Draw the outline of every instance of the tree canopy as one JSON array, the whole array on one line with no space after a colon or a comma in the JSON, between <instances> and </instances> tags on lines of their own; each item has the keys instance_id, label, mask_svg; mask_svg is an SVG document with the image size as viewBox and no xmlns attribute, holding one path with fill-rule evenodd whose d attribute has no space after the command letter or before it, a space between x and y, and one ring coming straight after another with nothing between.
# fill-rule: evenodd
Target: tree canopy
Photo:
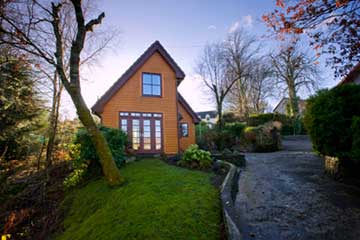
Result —
<instances>
[{"instance_id":1,"label":"tree canopy","mask_svg":"<svg viewBox=\"0 0 360 240\"><path fill-rule=\"evenodd\" d=\"M311 46L316 50L318 55L323 54L327 55L327 64L335 69L335 75L340 76L344 75L356 64L360 61L360 1L356 0L298 0L294 1L282 0L276 0L277 7L274 11L263 16L263 19L272 30L282 38L287 34L305 34L309 36L311 40Z\"/></svg>"},{"instance_id":2,"label":"tree canopy","mask_svg":"<svg viewBox=\"0 0 360 240\"><path fill-rule=\"evenodd\" d=\"M5 159L17 157L25 157L21 152L20 147L24 148L21 143L26 136L41 126L39 119L41 115L43 106L38 91L36 90L36 86L31 69L25 60L15 56L10 56L2 51L0 57L0 155L2 159Z\"/></svg>"}]
</instances>

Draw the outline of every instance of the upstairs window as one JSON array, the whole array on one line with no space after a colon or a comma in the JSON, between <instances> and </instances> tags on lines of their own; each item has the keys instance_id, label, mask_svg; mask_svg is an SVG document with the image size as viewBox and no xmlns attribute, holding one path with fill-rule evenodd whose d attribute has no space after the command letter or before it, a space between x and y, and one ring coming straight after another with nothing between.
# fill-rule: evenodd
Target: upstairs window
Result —
<instances>
[{"instance_id":1,"label":"upstairs window","mask_svg":"<svg viewBox=\"0 0 360 240\"><path fill-rule=\"evenodd\" d=\"M148 73L143 73L142 76L142 95L145 96L156 96L160 97L161 95L161 76L160 74Z\"/></svg>"}]
</instances>

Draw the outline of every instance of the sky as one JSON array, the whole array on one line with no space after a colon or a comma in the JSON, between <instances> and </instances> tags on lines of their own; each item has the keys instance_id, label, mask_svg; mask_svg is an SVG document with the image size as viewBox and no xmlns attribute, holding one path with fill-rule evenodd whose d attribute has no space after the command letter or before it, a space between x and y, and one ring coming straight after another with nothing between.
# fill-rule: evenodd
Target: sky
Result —
<instances>
[{"instance_id":1,"label":"sky","mask_svg":"<svg viewBox=\"0 0 360 240\"><path fill-rule=\"evenodd\" d=\"M202 86L194 71L196 60L206 43L223 40L229 32L242 28L249 33L260 37L267 34L267 28L261 19L262 15L269 12L275 8L275 0L224 0L220 1L210 0L184 0L180 1L170 0L161 0L145 1L135 0L129 1L103 0L98 2L98 11L104 11L106 16L100 28L106 29L113 28L120 31L119 39L113 47L105 52L97 62L97 64L85 69L82 73L86 81L82 82L82 93L87 104L90 108L105 92L155 40L159 40L164 47L187 75L178 89L195 111L203 111L216 109L214 105L203 91L198 91ZM75 110L69 97L65 95L62 114L66 118L72 118L76 116ZM336 81L332 78L331 69L323 68L326 80L321 87L329 87L335 85ZM264 54L277 49L271 40L261 39L261 44ZM270 100L270 104L273 108L281 96L279 98Z\"/></svg>"}]
</instances>

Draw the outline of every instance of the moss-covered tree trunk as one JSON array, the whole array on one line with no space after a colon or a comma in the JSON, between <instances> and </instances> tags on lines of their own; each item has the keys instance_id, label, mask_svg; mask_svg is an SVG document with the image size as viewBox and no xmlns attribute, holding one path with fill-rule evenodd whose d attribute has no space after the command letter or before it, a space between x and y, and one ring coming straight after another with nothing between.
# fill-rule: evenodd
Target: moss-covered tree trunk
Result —
<instances>
[{"instance_id":1,"label":"moss-covered tree trunk","mask_svg":"<svg viewBox=\"0 0 360 240\"><path fill-rule=\"evenodd\" d=\"M97 127L85 102L81 94L76 90L71 90L70 94L73 101L77 110L78 115L80 120L88 132L95 147L97 153L99 157L102 168L103 173L107 180L110 185L117 185L123 182L123 178L122 178L113 158L109 147L104 136Z\"/></svg>"},{"instance_id":2,"label":"moss-covered tree trunk","mask_svg":"<svg viewBox=\"0 0 360 240\"><path fill-rule=\"evenodd\" d=\"M80 56L84 46L87 32L92 31L94 26L100 24L105 15L104 13L100 14L97 19L93 19L86 23L84 18L81 0L71 0L74 8L77 24L77 31L75 39L72 42L70 54L70 80L65 73L64 62L63 38L60 23L60 12L62 5L60 4L52 4L52 9L53 19L52 23L54 32L56 39L56 68L60 78L65 88L71 97L77 111L80 120L88 132L95 147L97 153L99 157L103 173L110 186L122 184L123 180L113 158L109 147L105 138L97 127L85 102L81 94L80 81Z\"/></svg>"}]
</instances>

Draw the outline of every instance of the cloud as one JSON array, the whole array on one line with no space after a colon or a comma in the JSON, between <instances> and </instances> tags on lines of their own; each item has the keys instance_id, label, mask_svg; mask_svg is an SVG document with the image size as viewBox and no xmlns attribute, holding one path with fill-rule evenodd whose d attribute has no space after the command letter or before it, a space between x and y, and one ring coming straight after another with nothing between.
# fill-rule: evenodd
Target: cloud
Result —
<instances>
[{"instance_id":1,"label":"cloud","mask_svg":"<svg viewBox=\"0 0 360 240\"><path fill-rule=\"evenodd\" d=\"M240 27L244 27L249 28L253 27L254 20L253 19L251 15L247 15L242 17L241 21L237 21L233 23L230 27L228 31L230 33L234 32L240 28Z\"/></svg>"},{"instance_id":2,"label":"cloud","mask_svg":"<svg viewBox=\"0 0 360 240\"><path fill-rule=\"evenodd\" d=\"M235 22L231 25L229 29L229 33L235 32L240 26L240 22L238 21Z\"/></svg>"},{"instance_id":3,"label":"cloud","mask_svg":"<svg viewBox=\"0 0 360 240\"><path fill-rule=\"evenodd\" d=\"M253 25L253 19L251 15L245 15L247 16L243 16L242 19L242 23L243 23L245 27L252 27Z\"/></svg>"},{"instance_id":4,"label":"cloud","mask_svg":"<svg viewBox=\"0 0 360 240\"><path fill-rule=\"evenodd\" d=\"M208 30L215 30L218 28L214 25L209 25L208 28Z\"/></svg>"}]
</instances>

